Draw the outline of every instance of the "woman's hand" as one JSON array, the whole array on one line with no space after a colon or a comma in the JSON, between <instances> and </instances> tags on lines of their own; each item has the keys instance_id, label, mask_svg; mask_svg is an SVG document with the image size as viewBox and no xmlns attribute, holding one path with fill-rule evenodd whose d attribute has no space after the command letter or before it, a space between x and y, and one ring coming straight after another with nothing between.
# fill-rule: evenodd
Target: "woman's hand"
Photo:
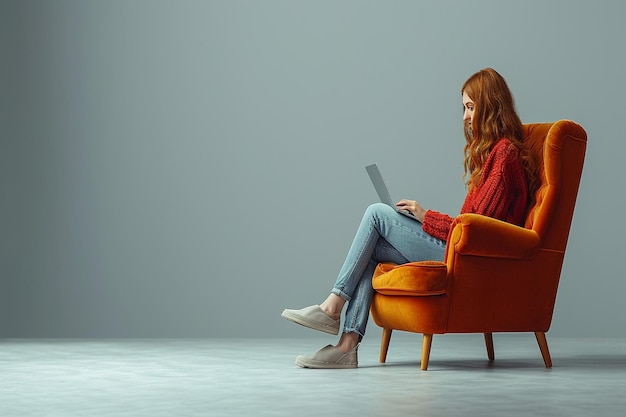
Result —
<instances>
[{"instance_id":1,"label":"woman's hand","mask_svg":"<svg viewBox=\"0 0 626 417\"><path fill-rule=\"evenodd\" d=\"M403 199L396 203L396 207L401 210L405 210L411 212L415 217L415 218L421 222L423 222L426 211L417 201Z\"/></svg>"}]
</instances>

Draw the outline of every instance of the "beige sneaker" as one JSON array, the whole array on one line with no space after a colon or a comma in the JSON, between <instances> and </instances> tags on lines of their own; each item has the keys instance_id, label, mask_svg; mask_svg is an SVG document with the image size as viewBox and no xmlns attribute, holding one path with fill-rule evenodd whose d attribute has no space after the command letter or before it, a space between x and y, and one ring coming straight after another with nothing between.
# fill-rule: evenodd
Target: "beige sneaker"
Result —
<instances>
[{"instance_id":1,"label":"beige sneaker","mask_svg":"<svg viewBox=\"0 0 626 417\"><path fill-rule=\"evenodd\" d=\"M298 356L295 363L299 366L304 368L323 369L343 369L358 368L358 356L357 352L358 346L354 347L349 353L344 353L330 344L311 356Z\"/></svg>"},{"instance_id":2,"label":"beige sneaker","mask_svg":"<svg viewBox=\"0 0 626 417\"><path fill-rule=\"evenodd\" d=\"M314 305L298 310L285 309L282 313L281 316L286 319L293 322L312 329L335 335L339 334L340 320L335 320L330 317L323 311L319 305Z\"/></svg>"}]
</instances>

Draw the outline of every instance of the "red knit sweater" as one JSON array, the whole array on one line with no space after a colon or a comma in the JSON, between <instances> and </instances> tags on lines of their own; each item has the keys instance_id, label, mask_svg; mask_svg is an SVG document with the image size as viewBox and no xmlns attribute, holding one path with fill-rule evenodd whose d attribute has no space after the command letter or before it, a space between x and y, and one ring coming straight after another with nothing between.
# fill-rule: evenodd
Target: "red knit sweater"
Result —
<instances>
[{"instance_id":1,"label":"red knit sweater","mask_svg":"<svg viewBox=\"0 0 626 417\"><path fill-rule=\"evenodd\" d=\"M524 169L517 150L508 139L503 138L496 143L487 158L479 184L468 192L460 213L474 213L484 215L521 226L524 221L527 207L528 196L527 181ZM439 212L428 210L425 216L422 229L429 234L441 240L446 241L454 218Z\"/></svg>"}]
</instances>

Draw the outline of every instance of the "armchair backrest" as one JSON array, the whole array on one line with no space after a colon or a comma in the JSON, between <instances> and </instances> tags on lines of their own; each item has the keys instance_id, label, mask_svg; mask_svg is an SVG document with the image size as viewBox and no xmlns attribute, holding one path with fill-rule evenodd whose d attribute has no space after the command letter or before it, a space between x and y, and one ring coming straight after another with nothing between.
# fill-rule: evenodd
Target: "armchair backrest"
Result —
<instances>
[{"instance_id":1,"label":"armchair backrest","mask_svg":"<svg viewBox=\"0 0 626 417\"><path fill-rule=\"evenodd\" d=\"M539 172L538 178L540 183L536 191L534 204L529 210L526 218L525 227L533 230L540 236L542 242L541 248L564 252L566 247L568 238L585 157L587 136L585 130L577 123L567 120L562 120L554 123L526 124L524 128L525 142L537 160Z\"/></svg>"}]
</instances>

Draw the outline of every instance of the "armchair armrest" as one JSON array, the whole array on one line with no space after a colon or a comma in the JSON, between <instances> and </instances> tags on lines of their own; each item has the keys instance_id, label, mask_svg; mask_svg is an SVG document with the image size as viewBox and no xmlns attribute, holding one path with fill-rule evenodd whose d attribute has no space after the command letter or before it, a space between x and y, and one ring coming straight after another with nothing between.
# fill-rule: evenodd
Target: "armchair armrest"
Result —
<instances>
[{"instance_id":1,"label":"armchair armrest","mask_svg":"<svg viewBox=\"0 0 626 417\"><path fill-rule=\"evenodd\" d=\"M498 258L522 259L530 257L538 249L541 240L538 234L534 231L499 220L478 214L464 214L457 217L454 222L448 240L448 251L453 250L456 254Z\"/></svg>"}]
</instances>

